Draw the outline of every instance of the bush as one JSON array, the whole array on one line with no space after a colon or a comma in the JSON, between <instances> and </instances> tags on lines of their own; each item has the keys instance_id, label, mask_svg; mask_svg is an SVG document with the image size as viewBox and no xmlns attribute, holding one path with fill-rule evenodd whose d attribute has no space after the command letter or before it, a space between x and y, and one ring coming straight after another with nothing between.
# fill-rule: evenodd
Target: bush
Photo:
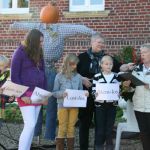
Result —
<instances>
[{"instance_id":1,"label":"bush","mask_svg":"<svg viewBox=\"0 0 150 150\"><path fill-rule=\"evenodd\" d=\"M18 123L22 123L23 121L21 113L19 108L17 104L13 103L12 104L8 104L6 105L5 114L5 118L6 122L13 122L14 124L14 122ZM44 105L43 110L43 123L45 123L46 113L46 108Z\"/></svg>"},{"instance_id":2,"label":"bush","mask_svg":"<svg viewBox=\"0 0 150 150\"><path fill-rule=\"evenodd\" d=\"M140 59L138 56L136 48L135 50L134 47L128 46L127 47L123 47L119 52L116 56L115 54L115 58L120 62L125 63L130 63L131 62L136 63L140 61L139 59Z\"/></svg>"},{"instance_id":3,"label":"bush","mask_svg":"<svg viewBox=\"0 0 150 150\"><path fill-rule=\"evenodd\" d=\"M9 122L22 122L22 116L19 108L17 104L8 104L7 106L6 104L5 115L5 120Z\"/></svg>"},{"instance_id":4,"label":"bush","mask_svg":"<svg viewBox=\"0 0 150 150\"><path fill-rule=\"evenodd\" d=\"M10 104L6 105L5 114L5 118L6 122L18 123L22 123L23 122L21 113L19 108L18 105L13 103L14 104ZM122 121L122 117L123 113L122 109L119 107L117 107L116 122L116 123ZM43 112L43 123L45 123L46 113L46 108L44 105ZM93 123L94 125L94 120Z\"/></svg>"}]
</instances>

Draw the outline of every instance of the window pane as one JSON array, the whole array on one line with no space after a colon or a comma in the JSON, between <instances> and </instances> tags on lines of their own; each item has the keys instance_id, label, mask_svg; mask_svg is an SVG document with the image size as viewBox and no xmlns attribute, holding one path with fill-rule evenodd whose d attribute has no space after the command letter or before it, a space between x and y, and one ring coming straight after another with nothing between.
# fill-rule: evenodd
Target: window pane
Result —
<instances>
[{"instance_id":1,"label":"window pane","mask_svg":"<svg viewBox=\"0 0 150 150\"><path fill-rule=\"evenodd\" d=\"M0 4L0 8L12 8L12 0L0 0L1 1Z\"/></svg>"},{"instance_id":2,"label":"window pane","mask_svg":"<svg viewBox=\"0 0 150 150\"><path fill-rule=\"evenodd\" d=\"M72 0L72 5L84 5L84 0Z\"/></svg>"},{"instance_id":3,"label":"window pane","mask_svg":"<svg viewBox=\"0 0 150 150\"><path fill-rule=\"evenodd\" d=\"M18 8L28 8L29 0L18 0Z\"/></svg>"},{"instance_id":4,"label":"window pane","mask_svg":"<svg viewBox=\"0 0 150 150\"><path fill-rule=\"evenodd\" d=\"M98 5L96 4L101 5L103 4L103 0L91 0L91 4L94 5Z\"/></svg>"}]
</instances>

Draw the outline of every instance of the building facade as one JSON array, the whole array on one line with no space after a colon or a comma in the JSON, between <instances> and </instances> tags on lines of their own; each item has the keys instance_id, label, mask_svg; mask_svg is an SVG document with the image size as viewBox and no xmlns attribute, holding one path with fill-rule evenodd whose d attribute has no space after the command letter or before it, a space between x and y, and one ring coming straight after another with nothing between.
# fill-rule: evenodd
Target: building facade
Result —
<instances>
[{"instance_id":1,"label":"building facade","mask_svg":"<svg viewBox=\"0 0 150 150\"><path fill-rule=\"evenodd\" d=\"M83 24L97 31L102 33L106 38L106 48L105 48L108 52L113 54L118 52L121 49L126 46L132 46L137 49L138 49L141 44L145 42L150 42L150 0L53 0L52 2L56 4L59 9L59 16L60 14L59 23L72 23ZM2 54L11 57L13 52L16 48L21 40L23 40L24 36L27 31L20 31L10 30L10 24L16 21L39 22L39 17L40 11L42 7L48 4L49 0L0 0L0 54ZM66 39L64 54L70 52L77 53L82 52L88 48L90 44L89 38L82 36L77 36Z\"/></svg>"}]
</instances>

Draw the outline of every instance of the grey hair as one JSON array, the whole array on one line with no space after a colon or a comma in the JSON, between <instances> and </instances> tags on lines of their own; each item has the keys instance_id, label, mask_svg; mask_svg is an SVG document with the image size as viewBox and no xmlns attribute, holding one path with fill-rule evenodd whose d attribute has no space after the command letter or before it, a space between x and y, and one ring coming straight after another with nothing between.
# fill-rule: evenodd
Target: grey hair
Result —
<instances>
[{"instance_id":1,"label":"grey hair","mask_svg":"<svg viewBox=\"0 0 150 150\"><path fill-rule=\"evenodd\" d=\"M140 48L146 48L150 49L150 43L146 43L142 44Z\"/></svg>"},{"instance_id":2,"label":"grey hair","mask_svg":"<svg viewBox=\"0 0 150 150\"><path fill-rule=\"evenodd\" d=\"M97 39L102 39L105 43L105 38L104 37L101 33L95 32L97 33L92 34L91 38L91 42L95 41Z\"/></svg>"},{"instance_id":3,"label":"grey hair","mask_svg":"<svg viewBox=\"0 0 150 150\"><path fill-rule=\"evenodd\" d=\"M9 60L6 56L2 55L0 55L0 63L7 64L9 64Z\"/></svg>"}]
</instances>

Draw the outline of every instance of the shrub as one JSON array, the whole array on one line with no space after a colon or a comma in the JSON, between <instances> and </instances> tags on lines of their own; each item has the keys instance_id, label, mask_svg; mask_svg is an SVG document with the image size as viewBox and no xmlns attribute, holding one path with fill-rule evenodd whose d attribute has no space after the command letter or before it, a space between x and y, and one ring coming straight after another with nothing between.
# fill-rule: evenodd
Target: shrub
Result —
<instances>
[{"instance_id":1,"label":"shrub","mask_svg":"<svg viewBox=\"0 0 150 150\"><path fill-rule=\"evenodd\" d=\"M5 120L9 122L22 122L22 118L20 110L17 104L8 104L7 106L6 104L5 115Z\"/></svg>"},{"instance_id":2,"label":"shrub","mask_svg":"<svg viewBox=\"0 0 150 150\"><path fill-rule=\"evenodd\" d=\"M119 62L124 63L131 63L129 62L137 63L139 61L137 55L138 57L136 49L134 47L128 46L123 48L122 48L116 56L115 54L115 57Z\"/></svg>"},{"instance_id":3,"label":"shrub","mask_svg":"<svg viewBox=\"0 0 150 150\"><path fill-rule=\"evenodd\" d=\"M17 104L13 103L12 104L8 104L6 105L5 114L5 118L6 122L13 122L14 124L14 122L18 123L22 123L23 121L21 113L19 108ZM46 113L46 108L44 105L43 110L43 123L45 123Z\"/></svg>"}]
</instances>

